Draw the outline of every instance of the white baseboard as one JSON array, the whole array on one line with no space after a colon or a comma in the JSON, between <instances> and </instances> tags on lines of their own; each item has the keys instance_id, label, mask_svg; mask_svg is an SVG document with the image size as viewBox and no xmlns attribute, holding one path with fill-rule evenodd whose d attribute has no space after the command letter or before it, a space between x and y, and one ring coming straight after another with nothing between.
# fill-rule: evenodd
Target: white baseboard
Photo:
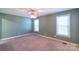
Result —
<instances>
[{"instance_id":1,"label":"white baseboard","mask_svg":"<svg viewBox=\"0 0 79 59\"><path fill-rule=\"evenodd\" d=\"M28 34L24 34L20 35L7 38L4 38L0 39L2 41L3 40L7 40L20 37L25 36L32 34L33 33L26 33Z\"/></svg>"},{"instance_id":2,"label":"white baseboard","mask_svg":"<svg viewBox=\"0 0 79 59\"><path fill-rule=\"evenodd\" d=\"M36 33L28 33L26 34L20 35L7 38L0 39L2 41L0 42L7 40L20 37L29 35L33 34L38 35L42 37L44 37L50 39L61 42L66 42L64 43L70 44L74 46L79 46L79 44L69 42L59 39L58 39L51 37L46 36Z\"/></svg>"},{"instance_id":3,"label":"white baseboard","mask_svg":"<svg viewBox=\"0 0 79 59\"><path fill-rule=\"evenodd\" d=\"M36 34L42 37L44 37L50 39L57 41L62 42L75 46L79 46L79 44L69 42L59 39L51 37L45 36L40 34Z\"/></svg>"}]
</instances>

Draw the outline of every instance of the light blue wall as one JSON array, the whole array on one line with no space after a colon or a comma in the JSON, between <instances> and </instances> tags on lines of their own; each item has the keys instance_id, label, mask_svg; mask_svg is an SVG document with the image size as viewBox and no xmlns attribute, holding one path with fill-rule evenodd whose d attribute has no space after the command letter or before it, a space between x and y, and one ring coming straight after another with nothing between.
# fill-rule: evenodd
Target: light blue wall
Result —
<instances>
[{"instance_id":1,"label":"light blue wall","mask_svg":"<svg viewBox=\"0 0 79 59\"><path fill-rule=\"evenodd\" d=\"M6 38L15 36L28 33L32 31L32 20L30 18L18 16L6 14L1 14L2 16L1 21L2 19L2 31L0 32L2 32L1 36L2 38Z\"/></svg>"}]
</instances>

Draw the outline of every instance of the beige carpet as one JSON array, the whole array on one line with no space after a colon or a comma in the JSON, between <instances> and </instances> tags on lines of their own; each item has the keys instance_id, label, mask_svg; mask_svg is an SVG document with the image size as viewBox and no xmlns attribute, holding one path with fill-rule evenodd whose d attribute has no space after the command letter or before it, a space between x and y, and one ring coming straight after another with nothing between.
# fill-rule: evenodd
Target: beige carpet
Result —
<instances>
[{"instance_id":1,"label":"beige carpet","mask_svg":"<svg viewBox=\"0 0 79 59\"><path fill-rule=\"evenodd\" d=\"M29 36L18 37L20 38L10 39L5 42L1 43L0 44L0 51L79 51L79 48L72 45L67 44L63 44L62 42L57 41L45 38L38 35L33 35L33 34Z\"/></svg>"}]
</instances>

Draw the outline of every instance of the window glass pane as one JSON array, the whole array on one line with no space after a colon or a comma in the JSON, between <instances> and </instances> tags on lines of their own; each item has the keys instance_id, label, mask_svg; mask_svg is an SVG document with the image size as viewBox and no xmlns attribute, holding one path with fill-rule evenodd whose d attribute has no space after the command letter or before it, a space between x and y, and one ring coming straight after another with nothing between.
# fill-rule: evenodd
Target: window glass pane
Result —
<instances>
[{"instance_id":1,"label":"window glass pane","mask_svg":"<svg viewBox=\"0 0 79 59\"><path fill-rule=\"evenodd\" d=\"M69 27L69 18L70 20L69 16L61 16L57 17L57 25L68 25Z\"/></svg>"},{"instance_id":2,"label":"window glass pane","mask_svg":"<svg viewBox=\"0 0 79 59\"><path fill-rule=\"evenodd\" d=\"M34 30L35 32L39 32L39 19L35 19L37 20L34 20Z\"/></svg>"}]
</instances>

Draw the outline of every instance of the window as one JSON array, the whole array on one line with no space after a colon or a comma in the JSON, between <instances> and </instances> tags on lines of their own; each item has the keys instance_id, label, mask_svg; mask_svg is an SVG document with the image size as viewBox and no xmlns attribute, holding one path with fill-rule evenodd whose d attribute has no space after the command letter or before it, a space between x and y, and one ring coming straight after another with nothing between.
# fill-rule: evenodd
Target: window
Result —
<instances>
[{"instance_id":1,"label":"window","mask_svg":"<svg viewBox=\"0 0 79 59\"><path fill-rule=\"evenodd\" d=\"M37 20L34 20L34 30L35 32L39 32L39 19L35 19Z\"/></svg>"},{"instance_id":2,"label":"window","mask_svg":"<svg viewBox=\"0 0 79 59\"><path fill-rule=\"evenodd\" d=\"M57 16L56 19L56 35L60 35L70 37L70 15L68 13L67 15Z\"/></svg>"}]
</instances>

